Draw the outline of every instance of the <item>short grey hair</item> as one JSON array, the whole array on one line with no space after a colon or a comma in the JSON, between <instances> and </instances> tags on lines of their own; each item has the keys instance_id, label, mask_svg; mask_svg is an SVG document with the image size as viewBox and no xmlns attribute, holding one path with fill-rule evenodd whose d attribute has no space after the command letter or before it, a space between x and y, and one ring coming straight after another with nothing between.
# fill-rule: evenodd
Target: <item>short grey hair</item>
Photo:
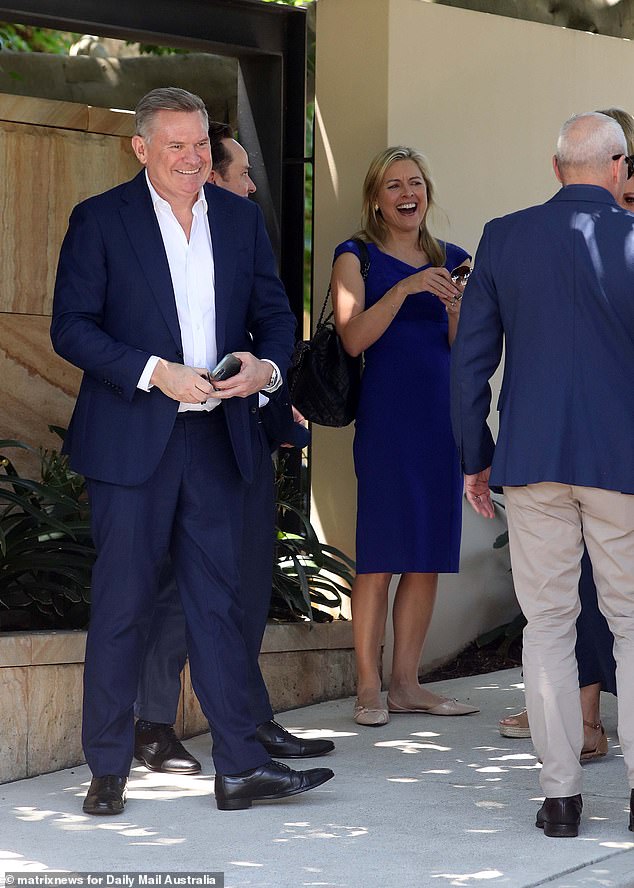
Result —
<instances>
[{"instance_id":1,"label":"short grey hair","mask_svg":"<svg viewBox=\"0 0 634 888\"><path fill-rule=\"evenodd\" d=\"M208 127L208 113L203 101L199 96L180 88L174 87L166 87L152 90L140 99L135 109L135 133L149 142L154 118L159 111L199 112L202 116L205 131Z\"/></svg>"},{"instance_id":2,"label":"short grey hair","mask_svg":"<svg viewBox=\"0 0 634 888\"><path fill-rule=\"evenodd\" d=\"M562 125L557 143L556 155L559 166L562 170L581 167L597 171L606 168L614 154L627 154L627 145L623 129L615 120L600 112L588 112L574 115Z\"/></svg>"}]
</instances>

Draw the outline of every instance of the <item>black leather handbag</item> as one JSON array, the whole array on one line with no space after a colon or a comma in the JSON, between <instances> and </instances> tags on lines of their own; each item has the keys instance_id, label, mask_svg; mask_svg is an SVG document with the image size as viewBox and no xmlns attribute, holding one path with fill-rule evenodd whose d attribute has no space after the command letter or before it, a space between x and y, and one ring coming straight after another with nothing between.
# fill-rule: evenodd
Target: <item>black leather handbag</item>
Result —
<instances>
[{"instance_id":1,"label":"black leather handbag","mask_svg":"<svg viewBox=\"0 0 634 888\"><path fill-rule=\"evenodd\" d=\"M333 427L347 426L355 417L359 399L362 364L362 356L352 357L346 353L334 325L332 308L328 315L324 317L331 292L329 286L312 339L297 343L288 375L288 382L293 405L311 422L321 425ZM362 278L366 280L371 265L366 243L356 238L352 239L359 249Z\"/></svg>"}]
</instances>

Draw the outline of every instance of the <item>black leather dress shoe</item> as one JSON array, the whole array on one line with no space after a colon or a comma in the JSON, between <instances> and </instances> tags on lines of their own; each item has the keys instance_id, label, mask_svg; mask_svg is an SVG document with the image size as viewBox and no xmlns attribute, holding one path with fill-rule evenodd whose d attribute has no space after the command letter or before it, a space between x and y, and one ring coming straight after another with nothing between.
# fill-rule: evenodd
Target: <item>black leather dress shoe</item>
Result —
<instances>
[{"instance_id":1,"label":"black leather dress shoe","mask_svg":"<svg viewBox=\"0 0 634 888\"><path fill-rule=\"evenodd\" d=\"M630 798L630 805L629 826L629 830L634 832L634 790L632 788Z\"/></svg>"},{"instance_id":2,"label":"black leather dress shoe","mask_svg":"<svg viewBox=\"0 0 634 888\"><path fill-rule=\"evenodd\" d=\"M582 796L578 794L570 797L546 798L537 814L536 826L544 830L545 835L551 837L577 837L582 809Z\"/></svg>"},{"instance_id":3,"label":"black leather dress shoe","mask_svg":"<svg viewBox=\"0 0 634 888\"><path fill-rule=\"evenodd\" d=\"M254 801L279 799L308 791L317 787L331 779L334 775L333 771L327 768L317 768L304 771L296 771L279 762L272 761L243 776L215 775L215 794L218 810L237 810L250 808Z\"/></svg>"},{"instance_id":4,"label":"black leather dress shoe","mask_svg":"<svg viewBox=\"0 0 634 888\"><path fill-rule=\"evenodd\" d=\"M117 815L123 812L125 805L127 780L127 776L108 775L101 777L93 777L86 797L83 804L83 811L88 814L95 815Z\"/></svg>"},{"instance_id":5,"label":"black leather dress shoe","mask_svg":"<svg viewBox=\"0 0 634 888\"><path fill-rule=\"evenodd\" d=\"M291 734L283 726L272 720L256 726L256 738L273 758L305 758L322 756L334 750L334 744L331 740L317 739L303 739Z\"/></svg>"},{"instance_id":6,"label":"black leather dress shoe","mask_svg":"<svg viewBox=\"0 0 634 888\"><path fill-rule=\"evenodd\" d=\"M201 771L201 763L189 753L176 737L172 726L138 720L135 726L135 734L134 757L149 769L157 772L177 774L195 774Z\"/></svg>"}]
</instances>

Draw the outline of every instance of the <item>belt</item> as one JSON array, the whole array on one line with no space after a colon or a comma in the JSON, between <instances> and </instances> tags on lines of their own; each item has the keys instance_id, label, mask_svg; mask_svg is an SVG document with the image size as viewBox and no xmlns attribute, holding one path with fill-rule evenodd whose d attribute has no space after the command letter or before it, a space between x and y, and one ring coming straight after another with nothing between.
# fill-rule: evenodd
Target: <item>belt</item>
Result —
<instances>
[{"instance_id":1,"label":"belt","mask_svg":"<svg viewBox=\"0 0 634 888\"><path fill-rule=\"evenodd\" d=\"M211 411L187 410L178 412L176 416L176 421L184 423L207 422L207 423L223 419L223 411L221 403Z\"/></svg>"}]
</instances>

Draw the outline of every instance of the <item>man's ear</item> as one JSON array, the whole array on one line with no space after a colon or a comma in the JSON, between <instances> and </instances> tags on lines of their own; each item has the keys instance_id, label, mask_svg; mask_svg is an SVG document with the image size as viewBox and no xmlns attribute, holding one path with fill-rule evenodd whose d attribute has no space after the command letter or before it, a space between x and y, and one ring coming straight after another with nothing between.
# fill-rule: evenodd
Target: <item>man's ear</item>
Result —
<instances>
[{"instance_id":1,"label":"man's ear","mask_svg":"<svg viewBox=\"0 0 634 888\"><path fill-rule=\"evenodd\" d=\"M131 140L132 147L136 156L140 163L144 165L147 163L146 148L144 139L139 135L134 135Z\"/></svg>"},{"instance_id":2,"label":"man's ear","mask_svg":"<svg viewBox=\"0 0 634 888\"><path fill-rule=\"evenodd\" d=\"M216 173L214 169L212 168L208 177L207 182L212 184L216 184Z\"/></svg>"},{"instance_id":3,"label":"man's ear","mask_svg":"<svg viewBox=\"0 0 634 888\"><path fill-rule=\"evenodd\" d=\"M562 185L564 184L561 172L559 168L557 156L553 154L552 163L554 172L557 179Z\"/></svg>"},{"instance_id":4,"label":"man's ear","mask_svg":"<svg viewBox=\"0 0 634 888\"><path fill-rule=\"evenodd\" d=\"M612 161L612 181L617 188L622 184L624 189L624 182L627 181L624 176L622 167L625 167L625 162L622 155L617 158L619 159Z\"/></svg>"}]
</instances>

